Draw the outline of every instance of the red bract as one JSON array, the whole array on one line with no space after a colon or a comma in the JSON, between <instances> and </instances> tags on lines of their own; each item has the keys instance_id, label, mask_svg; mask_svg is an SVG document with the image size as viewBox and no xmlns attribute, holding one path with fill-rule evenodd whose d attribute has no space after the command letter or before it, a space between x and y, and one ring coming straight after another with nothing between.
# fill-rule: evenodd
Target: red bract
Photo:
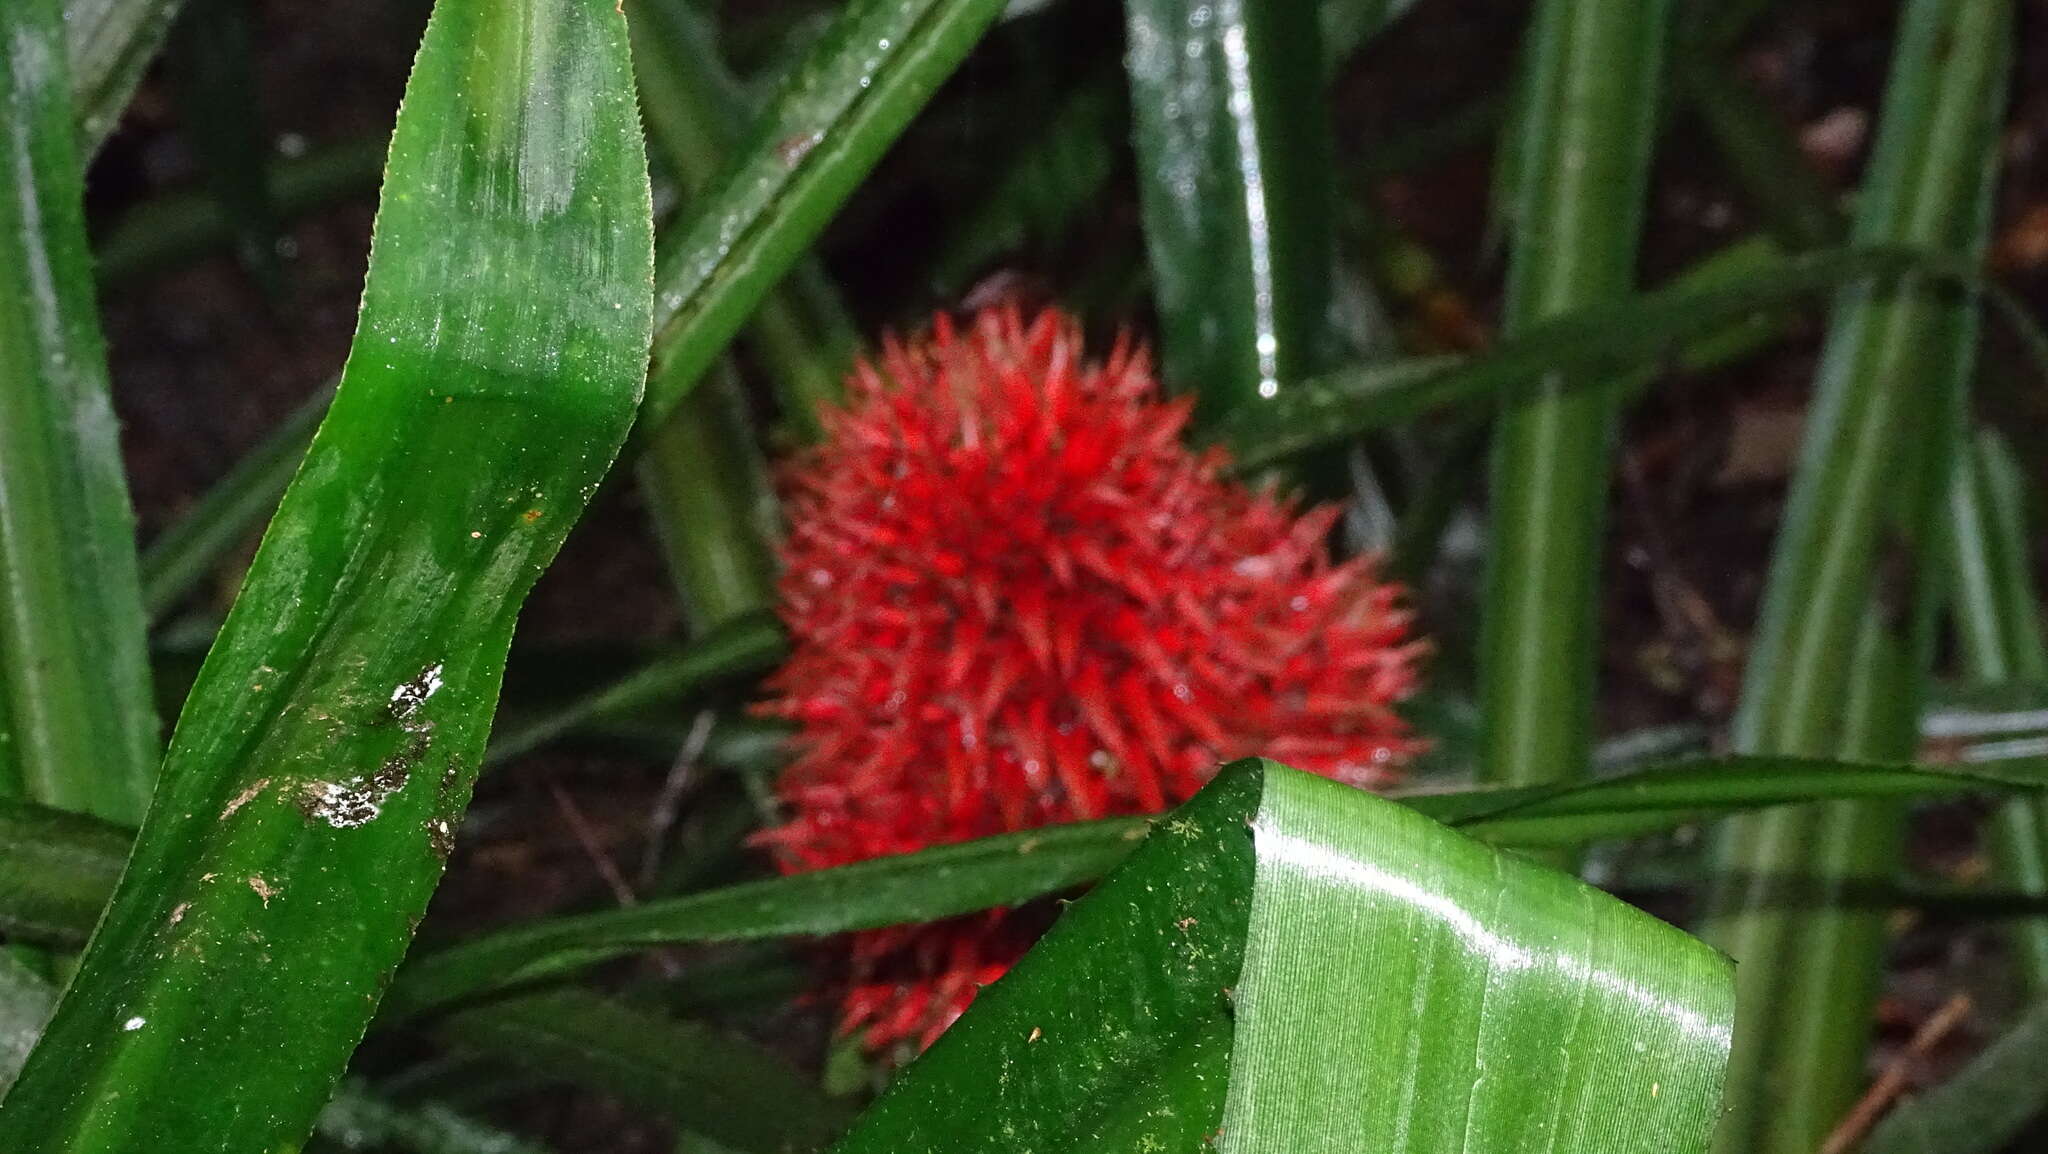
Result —
<instances>
[{"instance_id":1,"label":"red bract","mask_svg":"<svg viewBox=\"0 0 2048 1154\"><path fill-rule=\"evenodd\" d=\"M796 646L764 710L798 723L798 756L780 787L792 820L763 835L788 871L825 867L1056 822L1162 810L1191 796L1224 760L1255 753L1363 786L1385 785L1414 743L1391 707L1412 689L1417 651L1398 587L1376 581L1368 558L1334 564L1325 543L1337 509L1299 510L1277 494L1230 479L1223 451L1193 452L1182 441L1188 401L1160 399L1145 354L1120 341L1103 364L1084 363L1077 324L1050 310L1026 324L1015 310L992 310L959 331L942 315L925 341L886 344L879 364L855 369L845 407L825 415L826 438L793 462L786 476L790 524L780 609ZM1001 920L954 921L944 939L892 930L859 941L846 1024L866 1027L870 1045L934 1037L1022 947L1003 938Z\"/></svg>"}]
</instances>

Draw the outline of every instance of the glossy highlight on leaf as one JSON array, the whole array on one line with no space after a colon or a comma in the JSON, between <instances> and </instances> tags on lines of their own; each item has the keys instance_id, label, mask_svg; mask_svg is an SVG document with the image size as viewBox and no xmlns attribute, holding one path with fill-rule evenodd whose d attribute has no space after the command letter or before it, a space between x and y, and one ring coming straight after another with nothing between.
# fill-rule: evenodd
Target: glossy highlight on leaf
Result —
<instances>
[{"instance_id":1,"label":"glossy highlight on leaf","mask_svg":"<svg viewBox=\"0 0 2048 1154\"><path fill-rule=\"evenodd\" d=\"M266 1152L301 1140L359 1038L434 886L475 776L519 603L563 539L621 444L639 396L651 317L651 208L622 18L610 0L441 0L428 27L395 131L356 340L336 398L275 518L188 702L128 870L53 1020L0 1114L0 1149L44 1154L155 1148Z\"/></svg>"},{"instance_id":2,"label":"glossy highlight on leaf","mask_svg":"<svg viewBox=\"0 0 2048 1154\"><path fill-rule=\"evenodd\" d=\"M1480 845L1395 804L1267 761L1229 766L1196 800L1159 822L1142 848L1080 902L920 1060L898 1077L834 1150L839 1154L966 1149L1225 1151L1492 1150L1703 1152L1716 1109L1732 1017L1732 980L1726 961L1684 934L1566 876Z\"/></svg>"}]
</instances>

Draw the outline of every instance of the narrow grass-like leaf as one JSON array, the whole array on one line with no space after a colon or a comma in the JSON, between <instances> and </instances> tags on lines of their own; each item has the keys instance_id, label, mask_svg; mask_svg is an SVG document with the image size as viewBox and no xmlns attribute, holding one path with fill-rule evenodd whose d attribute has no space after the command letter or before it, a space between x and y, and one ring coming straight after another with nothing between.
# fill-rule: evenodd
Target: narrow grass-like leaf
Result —
<instances>
[{"instance_id":1,"label":"narrow grass-like leaf","mask_svg":"<svg viewBox=\"0 0 2048 1154\"><path fill-rule=\"evenodd\" d=\"M67 32L70 84L82 154L91 155L114 129L144 71L161 44L180 5L180 0L63 0L63 20Z\"/></svg>"},{"instance_id":2,"label":"narrow grass-like leaf","mask_svg":"<svg viewBox=\"0 0 2048 1154\"><path fill-rule=\"evenodd\" d=\"M519 603L564 537L622 442L637 399L650 316L651 211L622 18L609 0L441 0L429 24L395 133L356 342L334 403L264 542L189 700L129 867L63 1001L0 1114L0 1148L25 1154L164 1148L255 1153L299 1142L327 1097L423 911L474 779Z\"/></svg>"},{"instance_id":3,"label":"narrow grass-like leaf","mask_svg":"<svg viewBox=\"0 0 2048 1154\"><path fill-rule=\"evenodd\" d=\"M1495 419L1486 578L1480 611L1481 772L1491 780L1516 784L1549 780L1589 761L1594 687L1597 582L1603 550L1614 406L1612 383L1571 384L1551 377L1536 385L1535 396L1506 403ZM1665 0L1540 0L1533 18L1516 124L1511 248L1504 329L1510 339L1553 317L1630 293L1657 106L1667 7Z\"/></svg>"},{"instance_id":4,"label":"narrow grass-like leaf","mask_svg":"<svg viewBox=\"0 0 2048 1154\"><path fill-rule=\"evenodd\" d=\"M511 997L448 1015L435 1024L435 1033L457 1045L495 1055L534 1072L598 1089L650 1110L736 1150L798 1154L820 1148L845 1125L851 1113L771 1053L699 1023L670 1018L650 1007L624 1003L584 990L566 989Z\"/></svg>"},{"instance_id":5,"label":"narrow grass-like leaf","mask_svg":"<svg viewBox=\"0 0 2048 1154\"><path fill-rule=\"evenodd\" d=\"M741 134L756 112L721 57L710 19L685 0L650 0L631 21L635 66L655 159L677 179L691 205L701 201L744 143ZM818 260L805 258L760 302L745 335L774 386L787 419L807 440L820 434L816 410L840 397L841 382L859 335Z\"/></svg>"},{"instance_id":6,"label":"narrow grass-like leaf","mask_svg":"<svg viewBox=\"0 0 2048 1154\"><path fill-rule=\"evenodd\" d=\"M2003 440L1989 430L1981 430L1954 464L1947 492L1942 536L1946 546L1949 592L1965 674L1979 684L2048 682L2048 646L2031 571L2031 542L2018 468ZM2040 798L2012 798L1992 818L1992 846L2003 882L2018 893L2048 897L2048 808ZM2048 998L2048 919L2022 919L2007 927L2019 971L2031 999Z\"/></svg>"},{"instance_id":7,"label":"narrow grass-like leaf","mask_svg":"<svg viewBox=\"0 0 2048 1154\"><path fill-rule=\"evenodd\" d=\"M352 1081L340 1085L318 1119L316 1130L328 1148L377 1154L396 1148L420 1154L551 1154L548 1148L519 1139L442 1105L400 1106L379 1099Z\"/></svg>"},{"instance_id":8,"label":"narrow grass-like leaf","mask_svg":"<svg viewBox=\"0 0 2048 1154\"><path fill-rule=\"evenodd\" d=\"M1002 10L1005 0L855 0L838 17L804 64L789 77L771 108L757 122L752 139L661 262L656 291L657 335L641 422L650 431L698 380L770 289L791 268L844 200Z\"/></svg>"},{"instance_id":9,"label":"narrow grass-like leaf","mask_svg":"<svg viewBox=\"0 0 2048 1154\"><path fill-rule=\"evenodd\" d=\"M1858 1150L1859 1154L1991 1154L2015 1148L2010 1144L2048 1109L2048 1002L2036 1001L1999 1039L1936 1087L1901 1103L1877 1125Z\"/></svg>"},{"instance_id":10,"label":"narrow grass-like leaf","mask_svg":"<svg viewBox=\"0 0 2048 1154\"><path fill-rule=\"evenodd\" d=\"M999 905L1013 905L1095 880L1123 858L1150 823L1134 818L1059 826L984 839L856 865L512 927L409 963L384 1006L387 1017L402 1018L498 988L561 975L651 945L811 936L942 918ZM1604 837L1646 834L1748 808L1847 797L1916 798L2028 788L2005 779L1903 766L1874 766L1780 758L1723 758L1653 768L1602 781L1412 794L1394 800L1481 840L1504 845L1561 846ZM0 888L0 928L42 943L77 941L88 931L125 856L125 835L109 826L17 803L0 803L0 865L14 884Z\"/></svg>"},{"instance_id":11,"label":"narrow grass-like leaf","mask_svg":"<svg viewBox=\"0 0 2048 1154\"><path fill-rule=\"evenodd\" d=\"M97 317L83 217L83 181L67 96L64 27L57 0L10 0L0 11L0 279L0 697L0 794L19 792L52 805L132 823L139 820L154 786L160 744L150 684L130 510Z\"/></svg>"},{"instance_id":12,"label":"narrow grass-like leaf","mask_svg":"<svg viewBox=\"0 0 2048 1154\"><path fill-rule=\"evenodd\" d=\"M196 587L219 562L271 515L302 460L331 402L332 389L322 388L249 452L143 549L140 560L141 593L145 614L154 623Z\"/></svg>"},{"instance_id":13,"label":"narrow grass-like leaf","mask_svg":"<svg viewBox=\"0 0 2048 1154\"><path fill-rule=\"evenodd\" d=\"M1175 0L1125 0L1131 104L1146 241L1159 324L1162 377L1173 387L1197 393L1205 420L1277 396L1284 385L1322 368L1331 354L1328 326L1332 268L1331 139L1319 65L1321 32L1316 6L1228 0L1196 6Z\"/></svg>"},{"instance_id":14,"label":"narrow grass-like leaf","mask_svg":"<svg viewBox=\"0 0 2048 1154\"><path fill-rule=\"evenodd\" d=\"M1596 383L1681 351L1689 340L1769 311L1865 282L1917 277L1935 289L1950 286L1979 294L2021 342L2035 371L2048 375L2048 337L2020 301L1983 278L1974 262L1923 248L1881 242L1786 257L1705 287L1679 284L1604 305L1588 306L1533 327L1478 356L1411 358L1336 372L1284 391L1273 403L1239 410L1213 433L1236 447L1239 463L1248 469L1443 407L1517 401L1550 378Z\"/></svg>"},{"instance_id":15,"label":"narrow grass-like leaf","mask_svg":"<svg viewBox=\"0 0 2048 1154\"><path fill-rule=\"evenodd\" d=\"M99 236L95 248L98 281L103 290L127 284L227 243L235 236L235 223L214 196L197 190L172 193L141 203L120 216ZM361 140L316 149L301 157L278 160L267 171L267 196L280 222L377 188L388 146L385 140Z\"/></svg>"},{"instance_id":16,"label":"narrow grass-like leaf","mask_svg":"<svg viewBox=\"0 0 2048 1154\"><path fill-rule=\"evenodd\" d=\"M1911 756L1932 620L1933 518L1960 432L1963 387L1974 357L1977 311L1969 294L1910 275L1865 282L1838 296L1816 383L1816 393L1747 668L1733 742L1739 752L1891 759ZM1710 895L1705 933L1739 960L1740 1019L1719 1148L1729 1154L1811 1154L1859 1093L1884 930L1882 910L1827 906L1827 895L1887 880L1898 865L1901 827L1897 806L1842 804L1743 817L1723 827L1715 859L1722 881ZM2012 33L2010 0L1910 0L1904 9L1875 150L1857 204L1855 243L1937 246L1973 262L1985 245ZM1780 895L1788 891L1818 896L1819 906L1788 910Z\"/></svg>"},{"instance_id":17,"label":"narrow grass-like leaf","mask_svg":"<svg viewBox=\"0 0 2048 1154\"><path fill-rule=\"evenodd\" d=\"M172 32L168 67L179 108L181 133L199 166L207 188L226 211L238 260L273 299L283 291L283 274L277 247L281 221L269 194L268 172L260 160L266 153L260 103L254 71L252 17L247 0L188 0Z\"/></svg>"},{"instance_id":18,"label":"narrow grass-like leaf","mask_svg":"<svg viewBox=\"0 0 2048 1154\"><path fill-rule=\"evenodd\" d=\"M1119 861L1148 826L1142 819L1115 819L1005 835L849 866L510 928L417 960L403 971L386 1003L387 1013L399 1018L492 989L555 976L649 945L836 933L904 922L926 921L1024 901L1091 881ZM1602 836L1628 836L1665 829L1736 809L1842 796L1926 796L2011 788L1997 779L1894 767L1846 766L1795 762L1780 758L1660 769L1602 782L1415 795L1397 800L1482 840L1539 846L1571 845Z\"/></svg>"},{"instance_id":19,"label":"narrow grass-like leaf","mask_svg":"<svg viewBox=\"0 0 2048 1154\"><path fill-rule=\"evenodd\" d=\"M681 698L696 688L722 679L763 672L780 660L787 648L782 631L763 615L735 619L672 654L656 659L620 679L594 689L542 714L510 725L494 736L484 760L494 765L528 752L586 722Z\"/></svg>"},{"instance_id":20,"label":"narrow grass-like leaf","mask_svg":"<svg viewBox=\"0 0 2048 1154\"><path fill-rule=\"evenodd\" d=\"M132 830L84 815L29 804L0 802L0 933L13 939L69 948L83 944L119 878L132 842Z\"/></svg>"},{"instance_id":21,"label":"narrow grass-like leaf","mask_svg":"<svg viewBox=\"0 0 2048 1154\"><path fill-rule=\"evenodd\" d=\"M1779 110L1771 107L1738 75L1734 62L1722 59L1681 36L1676 42L1675 79L1688 107L1698 116L1738 186L1743 189L1765 223L1785 246L1795 249L1815 249L1841 244L1848 223L1798 147Z\"/></svg>"},{"instance_id":22,"label":"narrow grass-like leaf","mask_svg":"<svg viewBox=\"0 0 2048 1154\"><path fill-rule=\"evenodd\" d=\"M1460 1150L1705 1151L1716 1107L1732 1017L1732 986L1726 960L1670 927L1568 877L1472 842L1406 809L1326 780L1258 761L1238 763L1173 815L1102 885L1068 909L1051 931L865 1113L835 1151L1037 1150L1268 1151Z\"/></svg>"}]
</instances>

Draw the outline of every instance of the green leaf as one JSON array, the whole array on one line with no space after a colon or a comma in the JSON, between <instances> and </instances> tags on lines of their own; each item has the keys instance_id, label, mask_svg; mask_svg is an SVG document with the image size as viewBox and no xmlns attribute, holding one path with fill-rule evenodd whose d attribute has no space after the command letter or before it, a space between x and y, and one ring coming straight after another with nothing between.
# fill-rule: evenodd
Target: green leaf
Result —
<instances>
[{"instance_id":1,"label":"green leaf","mask_svg":"<svg viewBox=\"0 0 2048 1154\"><path fill-rule=\"evenodd\" d=\"M159 745L135 561L133 524L108 388L83 219L83 185L67 97L62 15L55 0L8 0L0 13L0 176L6 192L0 194L0 699L0 794L20 792L45 803L129 822L139 820L155 782Z\"/></svg>"},{"instance_id":2,"label":"green leaf","mask_svg":"<svg viewBox=\"0 0 2048 1154\"><path fill-rule=\"evenodd\" d=\"M331 403L332 390L325 387L301 405L149 543L140 556L141 594L145 611L152 622L160 619L190 592L233 550L275 511Z\"/></svg>"},{"instance_id":3,"label":"green leaf","mask_svg":"<svg viewBox=\"0 0 2048 1154\"><path fill-rule=\"evenodd\" d=\"M1980 430L1951 468L1941 529L1953 613L1964 670L1975 684L2038 683L2048 679L2048 637L2044 632L2030 562L2031 543L2021 477L2007 445L1991 430ZM1999 876L2018 893L2048 897L2048 808L2040 798L2013 798L1992 817L1991 846ZM2048 918L2015 921L2007 929L2021 979L2033 1000L2048 997Z\"/></svg>"},{"instance_id":4,"label":"green leaf","mask_svg":"<svg viewBox=\"0 0 2048 1154\"><path fill-rule=\"evenodd\" d=\"M181 0L64 0L63 19L67 35L71 92L78 122L77 132L82 152L90 156L115 128L142 74L161 45Z\"/></svg>"},{"instance_id":5,"label":"green leaf","mask_svg":"<svg viewBox=\"0 0 2048 1154\"><path fill-rule=\"evenodd\" d=\"M548 920L502 930L409 962L386 999L386 1016L397 1019L486 991L557 976L651 945L826 934L936 919L1029 900L1093 881L1123 857L1148 826L1142 819L1118 819L1033 830L606 911ZM1457 825L1470 836L1507 845L1552 846L1662 830L1737 809L1841 796L1909 797L2019 788L2002 779L1901 767L1855 766L1771 758L1662 767L1607 781L1416 795L1395 799L1425 815Z\"/></svg>"},{"instance_id":6,"label":"green leaf","mask_svg":"<svg viewBox=\"0 0 2048 1154\"><path fill-rule=\"evenodd\" d=\"M1145 819L1130 818L1058 826L946 846L911 854L508 928L409 962L383 1008L394 1019L484 991L569 972L646 946L822 935L900 923L927 921L1025 901L1092 881L1121 859L1149 825ZM1748 808L1843 798L1926 798L2039 789L2034 782L1922 768L1756 757L1707 759L1656 766L1604 780L1399 795L1391 799L1483 841L1506 846L1546 847L1658 832ZM41 944L76 943L90 928L126 855L126 834L114 826L21 803L0 803L0 929Z\"/></svg>"},{"instance_id":7,"label":"green leaf","mask_svg":"<svg viewBox=\"0 0 2048 1154\"><path fill-rule=\"evenodd\" d=\"M87 816L30 804L0 802L0 901L0 933L9 938L68 948L81 946L105 906L126 861L132 841L132 830Z\"/></svg>"},{"instance_id":8,"label":"green leaf","mask_svg":"<svg viewBox=\"0 0 2048 1154\"><path fill-rule=\"evenodd\" d=\"M1323 91L1318 10L1311 4L1266 4L1237 0L1192 6L1180 0L1125 0L1132 119L1147 249L1159 321L1162 376L1172 387L1198 393L1205 418L1269 401L1287 384L1325 366L1332 352L1327 320L1331 295L1331 137Z\"/></svg>"},{"instance_id":9,"label":"green leaf","mask_svg":"<svg viewBox=\"0 0 2048 1154\"><path fill-rule=\"evenodd\" d=\"M1102 885L1069 908L1045 938L888 1088L835 1149L839 1154L974 1149L1218 1151L1472 1150L1705 1151L1715 1113L1733 1013L1728 963L1684 934L1566 876L1481 845L1375 796L1263 761L1239 762L1172 816Z\"/></svg>"},{"instance_id":10,"label":"green leaf","mask_svg":"<svg viewBox=\"0 0 2048 1154\"><path fill-rule=\"evenodd\" d=\"M118 288L233 240L236 224L213 196L201 191L179 191L149 200L120 215L96 240L96 275L103 290ZM388 141L378 139L354 141L316 149L301 157L278 160L267 171L267 196L281 221L378 188Z\"/></svg>"},{"instance_id":11,"label":"green leaf","mask_svg":"<svg viewBox=\"0 0 2048 1154\"><path fill-rule=\"evenodd\" d=\"M1739 752L1885 760L1911 756L1936 603L1935 514L1960 434L1979 321L1975 299L1953 287L1909 274L1860 282L1836 297L1802 448L1749 657L1733 742ZM1896 805L1842 805L1784 809L1731 822L1720 830L1703 934L1738 958L1741 1012L1720 1147L1727 1154L1811 1154L1859 1094L1885 936L1884 912L1847 902L1856 889L1888 881L1899 865L1904 818ZM1858 200L1852 243L1926 245L1968 265L1979 261L1988 235L2012 36L2011 0L1911 0L1904 8L1876 144ZM1801 909L1787 909L1785 891L1809 895Z\"/></svg>"},{"instance_id":12,"label":"green leaf","mask_svg":"<svg viewBox=\"0 0 2048 1154\"><path fill-rule=\"evenodd\" d=\"M649 0L636 11L631 25L636 74L655 159L681 184L686 221L690 204L700 203L744 143L741 134L756 118L756 110L723 60L711 20L689 0ZM859 339L857 331L818 259L800 258L783 280L761 300L748 326L747 339L774 386L786 418L806 440L819 436L818 408L839 398L842 380Z\"/></svg>"},{"instance_id":13,"label":"green leaf","mask_svg":"<svg viewBox=\"0 0 2048 1154\"><path fill-rule=\"evenodd\" d=\"M1886 283L1910 276L1979 293L2021 340L2031 364L2048 372L2048 339L2023 304L1984 278L1974 261L1912 245L1860 241L1852 247L1791 256L1756 267L1702 289L1686 282L1602 305L1586 306L1528 329L1481 355L1470 357L1418 357L1335 372L1283 392L1272 404L1240 409L1213 433L1233 446L1241 468L1255 468L1311 448L1398 423L1442 407L1516 401L1550 375L1581 381L1607 380L1680 349L1686 341L1772 309L1872 281Z\"/></svg>"},{"instance_id":14,"label":"green leaf","mask_svg":"<svg viewBox=\"0 0 2048 1154\"><path fill-rule=\"evenodd\" d=\"M596 1088L658 1113L739 1151L815 1151L843 1128L851 1112L769 1052L699 1023L669 1018L649 1007L627 1004L583 990L569 989L511 997L448 1015L434 1025L439 1036L541 1074Z\"/></svg>"},{"instance_id":15,"label":"green leaf","mask_svg":"<svg viewBox=\"0 0 2048 1154\"><path fill-rule=\"evenodd\" d=\"M1555 779L1588 761L1591 752L1598 609L1615 405L1613 381L1577 384L1550 377L1535 385L1534 395L1504 403L1494 422L1486 575L1480 610L1481 773L1490 780L1521 784ZM1503 330L1511 339L1545 320L1591 304L1625 297L1632 289L1647 175L1654 137L1668 5L1664 0L1539 0L1528 37L1515 130L1506 147L1514 150L1510 250Z\"/></svg>"},{"instance_id":16,"label":"green leaf","mask_svg":"<svg viewBox=\"0 0 2048 1154\"><path fill-rule=\"evenodd\" d=\"M1858 1149L1860 1154L1994 1154L2005 1149L2048 1109L2048 1002L2036 1001L2001 1037L1944 1082L1901 1103L1879 1123Z\"/></svg>"},{"instance_id":17,"label":"green leaf","mask_svg":"<svg viewBox=\"0 0 2048 1154\"><path fill-rule=\"evenodd\" d=\"M548 1154L547 1149L493 1128L436 1102L414 1107L401 1107L379 1099L352 1081L341 1085L320 1115L316 1129L322 1139L332 1147L350 1151L382 1152L395 1148L425 1154Z\"/></svg>"},{"instance_id":18,"label":"green leaf","mask_svg":"<svg viewBox=\"0 0 2048 1154\"><path fill-rule=\"evenodd\" d=\"M0 950L0 1097L4 1097L33 1047L56 1000L56 992L44 978L6 950Z\"/></svg>"},{"instance_id":19,"label":"green leaf","mask_svg":"<svg viewBox=\"0 0 2048 1154\"><path fill-rule=\"evenodd\" d=\"M392 144L358 334L336 398L263 543L187 705L127 872L54 1018L0 1114L0 1149L40 1154L153 1148L267 1152L304 1136L362 1031L427 902L480 760L517 608L619 449L637 402L650 319L651 209L622 19L611 0L441 0L428 27Z\"/></svg>"},{"instance_id":20,"label":"green leaf","mask_svg":"<svg viewBox=\"0 0 2048 1154\"><path fill-rule=\"evenodd\" d=\"M788 271L850 193L1003 9L1005 0L855 0L837 18L803 65L796 69L755 128L752 140L662 261L656 292L657 333L641 423L651 430L695 384L773 285Z\"/></svg>"},{"instance_id":21,"label":"green leaf","mask_svg":"<svg viewBox=\"0 0 2048 1154\"><path fill-rule=\"evenodd\" d=\"M682 698L699 687L724 679L767 671L782 659L787 642L780 628L765 615L750 615L733 619L678 650L655 659L616 680L596 688L539 715L508 725L493 737L486 755L486 764L498 764L529 752L587 722Z\"/></svg>"}]
</instances>

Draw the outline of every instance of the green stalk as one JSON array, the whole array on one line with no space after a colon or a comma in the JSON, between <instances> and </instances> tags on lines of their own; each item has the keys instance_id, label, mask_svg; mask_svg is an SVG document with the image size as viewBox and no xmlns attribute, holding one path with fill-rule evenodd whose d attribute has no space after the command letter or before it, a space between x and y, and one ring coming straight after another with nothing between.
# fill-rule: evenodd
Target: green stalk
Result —
<instances>
[{"instance_id":1,"label":"green stalk","mask_svg":"<svg viewBox=\"0 0 2048 1154\"><path fill-rule=\"evenodd\" d=\"M439 0L425 35L393 138L356 339L335 400L264 541L189 699L127 869L58 1009L0 1113L0 1148L12 1154L101 1154L150 1148L264 1154L301 1142L358 1042L432 892L475 778L519 604L574 522L622 443L636 406L650 331L651 207L623 21L612 0Z\"/></svg>"},{"instance_id":2,"label":"green stalk","mask_svg":"<svg viewBox=\"0 0 2048 1154\"><path fill-rule=\"evenodd\" d=\"M1932 623L1932 518L1947 480L1975 345L1978 311L1970 295L1911 276L1878 278L1842 291L1832 317L1801 457L1772 564L1733 739L1743 753L1908 757ZM1838 903L1846 889L1891 875L1897 864L1898 811L1887 805L1782 810L1729 823L1717 847L1718 876L1703 931L1739 960L1740 1009L1720 1151L1811 1154L1858 1093L1882 938L1882 913ZM1886 94L1880 135L1857 207L1855 242L1916 244L1980 260L1988 225L2011 38L2010 0L1913 0L1905 10Z\"/></svg>"},{"instance_id":3,"label":"green stalk","mask_svg":"<svg viewBox=\"0 0 2048 1154\"><path fill-rule=\"evenodd\" d=\"M780 535L778 509L756 431L730 363L716 363L703 383L684 398L658 431L648 438L635 467L671 578L694 630L710 630L744 615L770 609L775 605L776 543Z\"/></svg>"},{"instance_id":4,"label":"green stalk","mask_svg":"<svg viewBox=\"0 0 2048 1154\"><path fill-rule=\"evenodd\" d=\"M1612 390L1550 377L1533 398L1510 404L1496 418L1491 477L1491 538L1481 619L1482 772L1487 780L1510 783L1555 782L1577 771L1590 757L1597 631L1596 588L1602 550L1614 417ZM1541 0L1530 29L1513 155L1512 242L1504 329L1510 339L1558 314L1622 297L1632 290L1647 167L1653 140L1666 12L1664 0Z\"/></svg>"},{"instance_id":5,"label":"green stalk","mask_svg":"<svg viewBox=\"0 0 2048 1154\"><path fill-rule=\"evenodd\" d=\"M1174 388L1197 393L1205 420L1269 400L1294 381L1327 366L1332 352L1329 324L1332 266L1331 139L1322 82L1320 24L1315 6L1230 0L1195 5L1184 0L1126 0L1129 81L1147 251L1159 321L1162 377Z\"/></svg>"},{"instance_id":6,"label":"green stalk","mask_svg":"<svg viewBox=\"0 0 2048 1154\"><path fill-rule=\"evenodd\" d=\"M68 99L62 16L56 0L8 0L0 18L0 166L5 169L0 196L0 697L0 787L55 806L133 823L139 821L152 791L160 745L148 671L131 513L108 388L83 217L83 182Z\"/></svg>"},{"instance_id":7,"label":"green stalk","mask_svg":"<svg viewBox=\"0 0 2048 1154\"><path fill-rule=\"evenodd\" d=\"M1943 539L1947 549L1949 591L1965 677L1980 684L2048 685L2048 640L2044 638L2038 595L2030 568L2030 544L2022 478L2008 447L1996 433L1983 428L1955 463L1948 489ZM2035 897L2048 896L2048 807L2040 798L2024 797L2006 801L1991 820L1992 849L2002 878L2012 891ZM2027 997L2037 1001L2048 995L2048 918L2015 919L2006 926Z\"/></svg>"}]
</instances>

